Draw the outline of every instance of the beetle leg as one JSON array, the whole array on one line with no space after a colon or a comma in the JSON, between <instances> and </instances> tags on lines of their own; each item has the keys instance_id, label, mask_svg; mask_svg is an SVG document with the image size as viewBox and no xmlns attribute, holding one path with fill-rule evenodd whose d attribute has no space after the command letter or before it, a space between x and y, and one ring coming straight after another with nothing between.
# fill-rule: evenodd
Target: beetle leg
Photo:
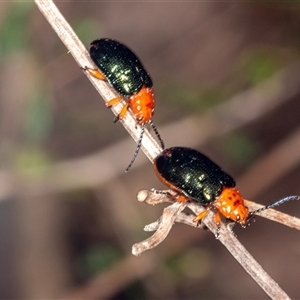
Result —
<instances>
[{"instance_id":1,"label":"beetle leg","mask_svg":"<svg viewBox=\"0 0 300 300\"><path fill-rule=\"evenodd\" d=\"M221 218L219 213L217 212L214 217L214 220L217 226L216 234L215 235L218 240L220 234L220 230ZM207 215L208 211L212 208L209 206L205 210L198 214L193 220L193 222L197 222L199 224L203 218Z\"/></svg>"},{"instance_id":2,"label":"beetle leg","mask_svg":"<svg viewBox=\"0 0 300 300\"><path fill-rule=\"evenodd\" d=\"M206 216L210 208L208 207L209 208L205 208L207 209L197 215L193 220L193 222L195 222L200 223L202 219Z\"/></svg>"},{"instance_id":3,"label":"beetle leg","mask_svg":"<svg viewBox=\"0 0 300 300\"><path fill-rule=\"evenodd\" d=\"M215 223L217 227L217 229L215 235L216 239L218 239L220 234L220 230L221 218L219 212L216 212L214 218Z\"/></svg>"},{"instance_id":4,"label":"beetle leg","mask_svg":"<svg viewBox=\"0 0 300 300\"><path fill-rule=\"evenodd\" d=\"M126 113L128 109L129 104L127 103L126 103L119 114L119 115L114 118L114 123L121 119L123 119L123 118ZM105 103L106 107L110 108L112 106L116 104L121 101L123 97L117 97L115 98L114 98Z\"/></svg>"},{"instance_id":5,"label":"beetle leg","mask_svg":"<svg viewBox=\"0 0 300 300\"><path fill-rule=\"evenodd\" d=\"M180 194L175 194L177 195L172 194L167 191L163 190L157 190L153 188L152 187L151 191L158 194L162 194L167 196L173 200L173 201L175 200L179 202L186 202L190 199L185 196Z\"/></svg>"},{"instance_id":6,"label":"beetle leg","mask_svg":"<svg viewBox=\"0 0 300 300\"><path fill-rule=\"evenodd\" d=\"M216 211L214 218L214 220L217 226L220 226L221 220L220 214L217 212Z\"/></svg>"},{"instance_id":7,"label":"beetle leg","mask_svg":"<svg viewBox=\"0 0 300 300\"><path fill-rule=\"evenodd\" d=\"M179 202L187 202L189 200L186 196L179 194L176 195L172 197L174 198Z\"/></svg>"},{"instance_id":8,"label":"beetle leg","mask_svg":"<svg viewBox=\"0 0 300 300\"><path fill-rule=\"evenodd\" d=\"M173 198L173 194L172 196L168 191L162 190L158 190L154 188L153 189L152 187L151 192L158 194L166 195L170 197L171 198Z\"/></svg>"},{"instance_id":9,"label":"beetle leg","mask_svg":"<svg viewBox=\"0 0 300 300\"><path fill-rule=\"evenodd\" d=\"M118 116L115 117L114 122L117 122L118 120L122 120L124 117L128 109L128 105L129 106L127 102L122 109ZM111 100L108 102L114 101L112 100L118 99L118 98L115 98ZM119 98L122 99L120 96Z\"/></svg>"},{"instance_id":10,"label":"beetle leg","mask_svg":"<svg viewBox=\"0 0 300 300\"><path fill-rule=\"evenodd\" d=\"M117 97L115 98L114 98L105 103L106 106L109 107L110 107L118 103L122 100L122 97Z\"/></svg>"},{"instance_id":11,"label":"beetle leg","mask_svg":"<svg viewBox=\"0 0 300 300\"><path fill-rule=\"evenodd\" d=\"M153 188L152 187L151 192L158 194L164 195L168 197L169 199L170 197L170 200L174 201L174 195L173 195L167 191L165 190L157 190Z\"/></svg>"},{"instance_id":12,"label":"beetle leg","mask_svg":"<svg viewBox=\"0 0 300 300\"><path fill-rule=\"evenodd\" d=\"M88 73L95 78L102 80L106 80L106 77L97 69L96 69L85 67L84 68L82 67L81 69Z\"/></svg>"}]
</instances>

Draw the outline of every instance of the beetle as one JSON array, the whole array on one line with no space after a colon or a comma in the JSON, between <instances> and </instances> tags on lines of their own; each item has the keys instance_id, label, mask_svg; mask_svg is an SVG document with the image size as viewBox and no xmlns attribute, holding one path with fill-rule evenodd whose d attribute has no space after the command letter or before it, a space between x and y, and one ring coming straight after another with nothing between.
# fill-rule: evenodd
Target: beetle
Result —
<instances>
[{"instance_id":1,"label":"beetle","mask_svg":"<svg viewBox=\"0 0 300 300\"><path fill-rule=\"evenodd\" d=\"M135 160L140 149L146 124L150 124L154 131L163 150L164 148L164 143L152 120L155 107L155 100L152 79L136 55L131 50L121 43L111 39L103 38L92 41L89 50L90 56L98 69L85 67L81 68L92 76L98 79L107 81L116 91L120 96L112 99L106 103L106 107L110 107L118 103L125 97L126 103L119 114L113 121L116 122L123 119L129 108L134 115L139 126L141 126L141 131L137 146L132 159L125 172L128 172Z\"/></svg>"},{"instance_id":2,"label":"beetle","mask_svg":"<svg viewBox=\"0 0 300 300\"><path fill-rule=\"evenodd\" d=\"M221 215L227 219L239 224L245 228L254 214L281 204L291 200L298 200L299 196L289 196L269 205L251 212L245 204L242 196L237 188L234 179L224 171L208 157L194 149L182 147L173 147L164 150L154 159L153 166L156 174L161 181L176 193L173 197L178 201L184 202L190 200L198 202L203 205L206 209L194 218L194 222L201 222L211 208L215 211L214 220L217 226L216 237L219 236L221 220Z\"/></svg>"}]
</instances>

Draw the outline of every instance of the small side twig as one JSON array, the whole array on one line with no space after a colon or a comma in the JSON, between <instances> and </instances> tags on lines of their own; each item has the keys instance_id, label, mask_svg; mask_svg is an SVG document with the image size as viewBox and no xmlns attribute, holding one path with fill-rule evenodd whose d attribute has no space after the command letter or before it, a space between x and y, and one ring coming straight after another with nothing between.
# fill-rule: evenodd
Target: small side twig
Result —
<instances>
[{"instance_id":1,"label":"small side twig","mask_svg":"<svg viewBox=\"0 0 300 300\"><path fill-rule=\"evenodd\" d=\"M288 296L279 286L264 270L243 246L233 234L222 223L220 231L219 241L223 244L246 271L272 299L290 299ZM162 216L155 222L145 227L146 231L155 230L157 231L149 238L144 241L133 245L132 252L135 255L140 255L144 252L151 249L161 243L167 236L174 222L180 222L194 227L198 227L193 221L194 217L183 212L183 208L187 207L196 215L205 209L200 204L193 202L181 203L175 202L163 210ZM299 230L300 220L272 209L258 214L262 216ZM147 190L143 190L138 193L138 200L142 202L143 201L148 204L153 205L165 202L169 203L170 199L167 195L167 193L155 193ZM214 233L216 230L216 225L213 218L213 213L209 212L207 216L203 219L202 223ZM260 207L260 206L249 201L246 202L250 207L256 209ZM293 220L288 223L285 221L291 219ZM169 193L172 191L166 191Z\"/></svg>"},{"instance_id":2,"label":"small side twig","mask_svg":"<svg viewBox=\"0 0 300 300\"><path fill-rule=\"evenodd\" d=\"M161 217L159 221L159 225L157 230L151 237L146 240L132 246L132 254L137 256L138 255L147 250L149 250L155 247L163 241L167 236L172 227L176 217L186 206L186 203L174 202L173 204L165 208Z\"/></svg>"}]
</instances>

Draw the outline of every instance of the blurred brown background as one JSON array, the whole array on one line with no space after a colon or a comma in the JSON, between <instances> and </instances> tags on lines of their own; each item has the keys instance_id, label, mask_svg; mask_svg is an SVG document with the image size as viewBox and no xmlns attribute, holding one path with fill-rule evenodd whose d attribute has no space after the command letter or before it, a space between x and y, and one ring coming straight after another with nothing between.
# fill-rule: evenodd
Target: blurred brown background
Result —
<instances>
[{"instance_id":1,"label":"blurred brown background","mask_svg":"<svg viewBox=\"0 0 300 300\"><path fill-rule=\"evenodd\" d=\"M131 245L150 236L142 227L160 217L163 206L151 207L136 201L136 194L141 188L164 188L153 173L151 165L142 152L128 174L124 173L136 146L120 124L113 124L113 116L47 22L33 3L11 1L0 3L0 163L0 299L74 298L95 299L261 299L267 296L243 270L210 232L191 228L181 224L174 226L168 237L161 245L137 258L131 255ZM129 46L140 57L153 79L157 102L154 120L167 146L190 146L207 154L233 176L246 199L267 204L289 195L300 194L299 178L300 172L300 63L300 8L298 4L210 2L103 2L57 1L58 7L87 47L92 40L103 37L114 38ZM297 231L258 217L253 225L244 230L236 226L235 230L240 240L266 270L293 299L300 298L299 282L300 270L300 236ZM291 202L280 207L281 211L300 217L300 203ZM217 112L212 123L199 123L207 114Z\"/></svg>"}]
</instances>

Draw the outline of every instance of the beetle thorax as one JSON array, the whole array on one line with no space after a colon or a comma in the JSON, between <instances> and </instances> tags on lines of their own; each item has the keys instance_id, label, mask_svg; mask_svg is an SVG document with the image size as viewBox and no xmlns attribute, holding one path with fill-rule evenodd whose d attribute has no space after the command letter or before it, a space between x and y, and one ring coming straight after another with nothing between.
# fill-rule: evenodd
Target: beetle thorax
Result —
<instances>
[{"instance_id":1,"label":"beetle thorax","mask_svg":"<svg viewBox=\"0 0 300 300\"><path fill-rule=\"evenodd\" d=\"M249 212L248 208L245 206L243 198L238 189L234 188L227 188L225 187L219 197L214 201L213 205L225 218L230 219L237 223L241 224L243 226L247 225L248 222Z\"/></svg>"},{"instance_id":2,"label":"beetle thorax","mask_svg":"<svg viewBox=\"0 0 300 300\"><path fill-rule=\"evenodd\" d=\"M141 90L136 94L130 97L128 101L129 105L139 124L142 125L147 122L151 120L152 118L155 106L155 101L154 94L152 88L148 88L144 86L143 86Z\"/></svg>"}]
</instances>

